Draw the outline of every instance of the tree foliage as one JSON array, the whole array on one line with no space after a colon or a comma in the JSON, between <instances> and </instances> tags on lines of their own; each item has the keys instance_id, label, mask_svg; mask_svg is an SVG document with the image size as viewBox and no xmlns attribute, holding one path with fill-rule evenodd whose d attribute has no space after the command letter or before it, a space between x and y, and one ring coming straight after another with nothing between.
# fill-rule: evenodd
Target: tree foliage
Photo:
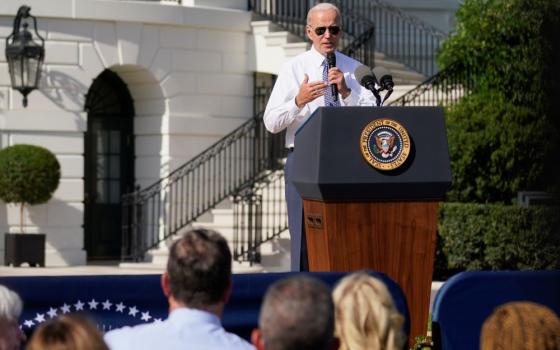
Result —
<instances>
[{"instance_id":1,"label":"tree foliage","mask_svg":"<svg viewBox=\"0 0 560 350\"><path fill-rule=\"evenodd\" d=\"M7 203L14 203L34 205L43 203L49 200L58 186L60 178L60 166L55 156L48 150L42 147L32 145L20 144L4 148L0 150L0 199Z\"/></svg>"},{"instance_id":2,"label":"tree foliage","mask_svg":"<svg viewBox=\"0 0 560 350\"><path fill-rule=\"evenodd\" d=\"M510 202L518 190L537 190L558 191L557 167L560 162L559 122L560 102L560 66L559 51L560 41L555 37L560 31L560 0L466 0L457 13L457 29L455 34L443 44L438 56L441 67L454 66L470 71L476 84L473 93L448 111L447 120L454 182L448 199L455 201L493 202Z\"/></svg>"}]
</instances>

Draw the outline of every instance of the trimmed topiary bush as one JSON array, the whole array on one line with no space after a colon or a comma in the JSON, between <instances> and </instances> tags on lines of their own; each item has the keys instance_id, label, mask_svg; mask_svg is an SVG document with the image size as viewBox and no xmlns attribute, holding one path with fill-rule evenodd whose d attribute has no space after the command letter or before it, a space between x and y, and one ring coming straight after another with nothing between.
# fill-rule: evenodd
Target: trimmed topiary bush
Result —
<instances>
[{"instance_id":1,"label":"trimmed topiary bush","mask_svg":"<svg viewBox=\"0 0 560 350\"><path fill-rule=\"evenodd\" d=\"M443 280L457 272L467 270L529 270L560 269L560 208L539 206L531 207L521 207L509 205L491 204L457 203L441 203L439 210L439 216L436 259L434 279Z\"/></svg>"},{"instance_id":2,"label":"trimmed topiary bush","mask_svg":"<svg viewBox=\"0 0 560 350\"><path fill-rule=\"evenodd\" d=\"M0 150L0 199L7 203L15 203L20 205L20 228L23 233L23 212L25 205L34 205L47 202L57 188L60 180L60 166L54 154L45 148L32 145L20 144L4 148Z\"/></svg>"}]
</instances>

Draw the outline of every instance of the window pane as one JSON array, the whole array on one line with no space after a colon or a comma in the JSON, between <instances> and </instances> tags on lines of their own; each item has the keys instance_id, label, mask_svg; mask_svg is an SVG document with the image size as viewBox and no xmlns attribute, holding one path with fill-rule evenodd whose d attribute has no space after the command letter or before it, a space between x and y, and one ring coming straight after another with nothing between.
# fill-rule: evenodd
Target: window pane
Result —
<instances>
[{"instance_id":1,"label":"window pane","mask_svg":"<svg viewBox=\"0 0 560 350\"><path fill-rule=\"evenodd\" d=\"M107 168L108 164L107 163L107 157L102 155L98 155L97 158L97 177L98 179L102 179L108 177L109 173L108 169Z\"/></svg>"},{"instance_id":2,"label":"window pane","mask_svg":"<svg viewBox=\"0 0 560 350\"><path fill-rule=\"evenodd\" d=\"M109 177L113 179L118 178L116 179L120 178L120 161L119 163L120 157L118 156L111 156L109 157L110 161L110 168Z\"/></svg>"},{"instance_id":3,"label":"window pane","mask_svg":"<svg viewBox=\"0 0 560 350\"><path fill-rule=\"evenodd\" d=\"M110 150L108 150L112 153L119 153L120 151L120 132L117 130L111 130L110 133Z\"/></svg>"},{"instance_id":4,"label":"window pane","mask_svg":"<svg viewBox=\"0 0 560 350\"><path fill-rule=\"evenodd\" d=\"M107 182L103 180L98 180L97 183L97 197L95 202L98 203L105 203L107 200Z\"/></svg>"},{"instance_id":5,"label":"window pane","mask_svg":"<svg viewBox=\"0 0 560 350\"><path fill-rule=\"evenodd\" d=\"M109 142L108 137L108 133L109 132L102 130L97 133L97 152L100 153L106 153L109 151L108 142Z\"/></svg>"},{"instance_id":6,"label":"window pane","mask_svg":"<svg viewBox=\"0 0 560 350\"><path fill-rule=\"evenodd\" d=\"M110 186L110 203L119 203L120 201L120 181L118 180L113 180L109 182Z\"/></svg>"}]
</instances>

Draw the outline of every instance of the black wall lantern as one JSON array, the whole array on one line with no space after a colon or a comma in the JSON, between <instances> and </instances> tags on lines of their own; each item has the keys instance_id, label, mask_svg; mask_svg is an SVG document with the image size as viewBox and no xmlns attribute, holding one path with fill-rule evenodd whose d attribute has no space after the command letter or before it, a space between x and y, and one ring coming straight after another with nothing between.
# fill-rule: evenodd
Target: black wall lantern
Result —
<instances>
[{"instance_id":1,"label":"black wall lantern","mask_svg":"<svg viewBox=\"0 0 560 350\"><path fill-rule=\"evenodd\" d=\"M21 92L23 96L23 106L27 107L27 96L32 90L37 89L40 80L42 63L43 63L45 51L44 46L44 39L37 33L37 27L36 18L30 14L30 7L24 5L19 8L16 16L14 20L13 31L7 38L5 51L7 62L8 62L12 88ZM34 29L36 37L42 40L40 44L33 40L33 34L27 30L29 17L33 20Z\"/></svg>"}]
</instances>

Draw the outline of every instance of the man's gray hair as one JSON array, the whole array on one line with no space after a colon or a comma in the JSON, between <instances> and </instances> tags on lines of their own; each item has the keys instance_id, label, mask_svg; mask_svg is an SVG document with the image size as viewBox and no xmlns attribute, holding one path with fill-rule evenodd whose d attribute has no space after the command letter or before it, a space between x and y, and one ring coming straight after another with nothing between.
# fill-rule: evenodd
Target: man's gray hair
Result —
<instances>
[{"instance_id":1,"label":"man's gray hair","mask_svg":"<svg viewBox=\"0 0 560 350\"><path fill-rule=\"evenodd\" d=\"M319 3L311 8L308 12L307 17L307 25L310 25L310 21L312 12L318 11L322 11L333 10L337 13L338 20L340 21L341 19L341 15L340 11L336 5L329 3Z\"/></svg>"},{"instance_id":2,"label":"man's gray hair","mask_svg":"<svg viewBox=\"0 0 560 350\"><path fill-rule=\"evenodd\" d=\"M331 348L334 338L334 306L329 288L321 280L303 275L299 275L277 281L268 289L263 302L259 319L259 323L265 350L322 350Z\"/></svg>"},{"instance_id":3,"label":"man's gray hair","mask_svg":"<svg viewBox=\"0 0 560 350\"><path fill-rule=\"evenodd\" d=\"M10 321L14 321L18 320L21 314L22 310L22 302L20 298L17 294L6 287L0 284L0 319L5 319Z\"/></svg>"}]
</instances>

